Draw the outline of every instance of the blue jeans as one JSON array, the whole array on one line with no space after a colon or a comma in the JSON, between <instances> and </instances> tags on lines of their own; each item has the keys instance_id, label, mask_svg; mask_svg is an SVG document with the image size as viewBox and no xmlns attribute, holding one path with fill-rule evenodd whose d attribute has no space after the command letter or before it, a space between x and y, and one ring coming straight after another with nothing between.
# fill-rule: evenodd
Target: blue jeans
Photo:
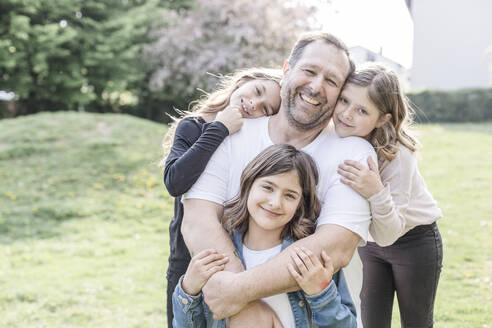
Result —
<instances>
[{"instance_id":1,"label":"blue jeans","mask_svg":"<svg viewBox=\"0 0 492 328\"><path fill-rule=\"evenodd\" d=\"M433 311L438 282L442 266L443 253L441 237L436 223L417 226L401 237L391 246L381 247L374 243L370 242L365 246L358 249L360 257L363 263L363 284L361 294L361 315L364 328L382 328L391 327L391 319L395 292L398 300L402 328L423 328L433 327Z\"/></svg>"}]
</instances>

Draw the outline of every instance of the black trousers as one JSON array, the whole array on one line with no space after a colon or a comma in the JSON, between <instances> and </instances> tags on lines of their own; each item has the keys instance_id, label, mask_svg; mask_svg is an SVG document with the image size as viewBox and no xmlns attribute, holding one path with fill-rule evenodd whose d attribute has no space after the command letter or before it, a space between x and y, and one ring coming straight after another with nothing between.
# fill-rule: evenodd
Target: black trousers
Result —
<instances>
[{"instance_id":1,"label":"black trousers","mask_svg":"<svg viewBox=\"0 0 492 328\"><path fill-rule=\"evenodd\" d=\"M183 265L179 263L171 263L171 260L167 271L167 315L168 327L171 328L172 326L173 315L172 296L176 286L181 276L185 274L188 265Z\"/></svg>"},{"instance_id":2,"label":"black trousers","mask_svg":"<svg viewBox=\"0 0 492 328\"><path fill-rule=\"evenodd\" d=\"M398 300L402 328L423 328L433 327L433 314L434 304L442 263L443 253L441 236L436 223L417 226L401 237L392 246L382 247L372 242L368 242L366 246L358 249L360 257L363 263L363 284L361 294L361 316L364 328L382 328L391 327L391 319L395 292Z\"/></svg>"},{"instance_id":3,"label":"black trousers","mask_svg":"<svg viewBox=\"0 0 492 328\"><path fill-rule=\"evenodd\" d=\"M185 243L181 233L182 217L183 210L182 205L178 202L175 206L180 206L180 210L170 222L169 231L170 253L168 261L169 261L166 279L167 277L167 311L168 327L172 328L173 313L172 300L172 296L176 286L181 276L184 275L191 260L191 257Z\"/></svg>"}]
</instances>

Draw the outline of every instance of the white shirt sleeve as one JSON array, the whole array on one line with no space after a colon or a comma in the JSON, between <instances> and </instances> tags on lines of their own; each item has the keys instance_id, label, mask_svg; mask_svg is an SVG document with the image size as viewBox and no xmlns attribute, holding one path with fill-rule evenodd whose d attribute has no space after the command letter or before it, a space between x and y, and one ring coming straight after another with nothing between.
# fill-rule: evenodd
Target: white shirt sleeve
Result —
<instances>
[{"instance_id":1,"label":"white shirt sleeve","mask_svg":"<svg viewBox=\"0 0 492 328\"><path fill-rule=\"evenodd\" d=\"M337 182L330 187L322 201L323 206L318 221L318 226L325 224L334 224L342 226L358 234L361 238L364 245L367 240L369 227L371 220L370 209L367 200L361 196L350 187L339 182Z\"/></svg>"},{"instance_id":2,"label":"white shirt sleeve","mask_svg":"<svg viewBox=\"0 0 492 328\"><path fill-rule=\"evenodd\" d=\"M319 194L322 205L322 210L318 219L318 226L325 224L336 224L354 232L361 237L361 245L365 245L368 237L369 226L371 221L371 213L368 201L349 186L340 182L342 176L338 174L336 170L339 164L346 160L350 159L358 162L367 167L367 159L370 155L377 164L375 151L369 143L358 138L352 137L348 137L331 149L329 161L334 161L332 171L329 172L330 180L327 187L323 193Z\"/></svg>"},{"instance_id":3,"label":"white shirt sleeve","mask_svg":"<svg viewBox=\"0 0 492 328\"><path fill-rule=\"evenodd\" d=\"M229 176L230 160L229 152L230 148L230 137L227 137L217 149L209 161L204 171L194 185L190 189L188 192L183 195L182 199L199 199L211 201L223 206L227 199L227 192Z\"/></svg>"}]
</instances>

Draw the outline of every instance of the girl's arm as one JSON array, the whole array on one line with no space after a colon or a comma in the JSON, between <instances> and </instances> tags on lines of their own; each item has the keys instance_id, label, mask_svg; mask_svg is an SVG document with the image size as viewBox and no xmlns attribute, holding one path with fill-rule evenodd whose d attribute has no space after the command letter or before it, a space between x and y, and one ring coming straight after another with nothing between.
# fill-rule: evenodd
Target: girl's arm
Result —
<instances>
[{"instance_id":1,"label":"girl's arm","mask_svg":"<svg viewBox=\"0 0 492 328\"><path fill-rule=\"evenodd\" d=\"M303 291L312 313L312 323L320 327L341 328L357 328L355 304L354 306L341 269L338 274L333 274L334 268L330 258L323 250L321 254L322 262L312 252L305 248L297 248L292 252L291 256L297 268L296 269L291 265L288 266L290 272Z\"/></svg>"},{"instance_id":2,"label":"girl's arm","mask_svg":"<svg viewBox=\"0 0 492 328\"><path fill-rule=\"evenodd\" d=\"M164 182L170 195L176 197L181 195L188 191L190 187L194 184L204 170L210 158L220 144L227 136L229 132L225 125L218 121L207 123L201 128L199 123L192 118L183 119L177 126L174 141L171 149L166 161L164 172Z\"/></svg>"},{"instance_id":3,"label":"girl's arm","mask_svg":"<svg viewBox=\"0 0 492 328\"><path fill-rule=\"evenodd\" d=\"M409 204L411 196L414 174L417 168L414 153L404 147L400 147L398 154L391 162L387 162L384 168L379 172L376 167L374 162L370 163L368 169L357 163L346 161L339 168L339 172L343 177L342 182L352 187L369 201L372 214L372 219L369 231L377 244L384 247L392 244L403 234L406 224L405 214Z\"/></svg>"},{"instance_id":4,"label":"girl's arm","mask_svg":"<svg viewBox=\"0 0 492 328\"><path fill-rule=\"evenodd\" d=\"M224 269L224 265L229 259L213 249L208 249L199 253L192 258L185 274L179 281L174 292L172 301L174 317L173 322L173 327L188 327L205 328L207 320L202 303L202 295L201 290L203 286L213 274Z\"/></svg>"},{"instance_id":5,"label":"girl's arm","mask_svg":"<svg viewBox=\"0 0 492 328\"><path fill-rule=\"evenodd\" d=\"M310 305L312 312L312 318L313 322L321 327L340 328L357 328L356 309L352 299L342 270L341 270L333 276L333 279L330 285L325 291L318 295L309 296L305 295L307 300Z\"/></svg>"},{"instance_id":6,"label":"girl's arm","mask_svg":"<svg viewBox=\"0 0 492 328\"><path fill-rule=\"evenodd\" d=\"M206 328L207 319L203 307L203 297L201 293L196 296L192 296L185 293L181 287L183 276L179 281L172 296L173 312L173 323L172 321L173 328L187 327L198 328Z\"/></svg>"}]
</instances>

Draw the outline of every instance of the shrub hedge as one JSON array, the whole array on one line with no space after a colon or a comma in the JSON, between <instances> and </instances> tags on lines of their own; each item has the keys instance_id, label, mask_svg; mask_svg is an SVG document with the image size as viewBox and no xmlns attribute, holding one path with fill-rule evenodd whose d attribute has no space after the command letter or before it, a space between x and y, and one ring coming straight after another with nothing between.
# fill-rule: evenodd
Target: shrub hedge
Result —
<instances>
[{"instance_id":1,"label":"shrub hedge","mask_svg":"<svg viewBox=\"0 0 492 328\"><path fill-rule=\"evenodd\" d=\"M492 88L482 89L463 89L452 91L425 90L406 93L412 103L415 110L415 121L420 123L437 122L475 122L492 121Z\"/></svg>"},{"instance_id":2,"label":"shrub hedge","mask_svg":"<svg viewBox=\"0 0 492 328\"><path fill-rule=\"evenodd\" d=\"M407 95L411 102L415 110L415 115L414 120L419 123L450 122L477 122L492 121L492 88L486 89L464 89L453 91L448 91L426 90L409 92ZM0 101L0 119L10 117L16 117L16 102L10 102ZM153 117L145 115L144 117L157 121L162 121L161 117ZM132 115L142 116L137 109L136 112L128 111L124 111ZM173 107L168 104L163 108L169 108Z\"/></svg>"}]
</instances>

